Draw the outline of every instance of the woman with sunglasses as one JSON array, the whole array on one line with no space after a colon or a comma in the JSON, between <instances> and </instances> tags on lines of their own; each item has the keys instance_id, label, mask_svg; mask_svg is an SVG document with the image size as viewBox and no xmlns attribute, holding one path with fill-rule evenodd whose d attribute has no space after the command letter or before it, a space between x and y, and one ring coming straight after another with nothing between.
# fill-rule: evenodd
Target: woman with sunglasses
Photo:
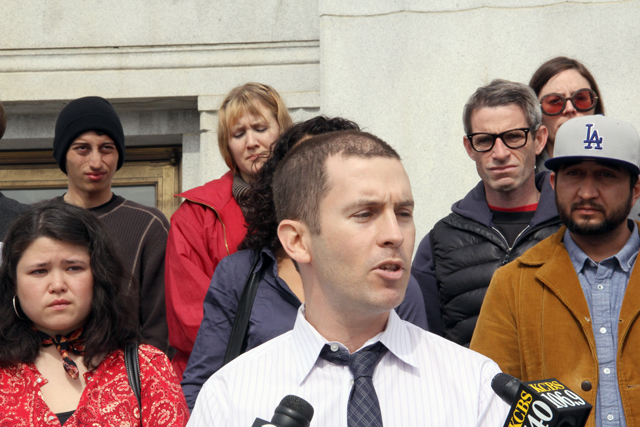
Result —
<instances>
[{"instance_id":1,"label":"woman with sunglasses","mask_svg":"<svg viewBox=\"0 0 640 427\"><path fill-rule=\"evenodd\" d=\"M136 300L126 288L126 274L110 239L98 218L86 209L54 200L36 206L22 214L9 230L2 252L0 272L0 393L0 426L40 426L185 426L189 416L184 397L168 359L160 350L148 345L139 345L138 321L130 315ZM123 349L130 344L139 360L139 375L129 374ZM139 379L139 398L129 383Z\"/></svg>"},{"instance_id":2,"label":"woman with sunglasses","mask_svg":"<svg viewBox=\"0 0 640 427\"><path fill-rule=\"evenodd\" d=\"M547 170L543 166L545 160L553 156L553 151L556 132L563 123L573 118L587 115L604 114L604 104L597 84L594 78L587 68L577 60L565 57L556 57L542 64L536 71L528 84L534 91L540 101L543 115L542 124L548 128L548 140L544 151L537 158L536 165L539 171Z\"/></svg>"}]
</instances>

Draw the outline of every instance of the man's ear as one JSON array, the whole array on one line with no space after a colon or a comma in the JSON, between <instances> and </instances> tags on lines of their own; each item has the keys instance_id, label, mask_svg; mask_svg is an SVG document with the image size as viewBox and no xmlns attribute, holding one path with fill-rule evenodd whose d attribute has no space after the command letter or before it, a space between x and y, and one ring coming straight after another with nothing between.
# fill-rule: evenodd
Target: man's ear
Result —
<instances>
[{"instance_id":1,"label":"man's ear","mask_svg":"<svg viewBox=\"0 0 640 427\"><path fill-rule=\"evenodd\" d=\"M535 152L536 156L540 154L544 149L546 145L548 138L548 129L544 125L540 125L536 133L534 141L535 143Z\"/></svg>"},{"instance_id":2,"label":"man's ear","mask_svg":"<svg viewBox=\"0 0 640 427\"><path fill-rule=\"evenodd\" d=\"M468 155L471 159L475 161L475 155L477 152L472 148L471 143L468 138L465 135L463 138L463 144L466 151Z\"/></svg>"},{"instance_id":3,"label":"man's ear","mask_svg":"<svg viewBox=\"0 0 640 427\"><path fill-rule=\"evenodd\" d=\"M310 263L311 259L311 254L309 246L309 240L310 232L307 226L301 222L296 220L284 220L280 222L277 232L279 239L286 253L295 261L300 264Z\"/></svg>"},{"instance_id":4,"label":"man's ear","mask_svg":"<svg viewBox=\"0 0 640 427\"><path fill-rule=\"evenodd\" d=\"M637 201L640 197L640 180L638 180L632 189L632 197L633 205L635 205Z\"/></svg>"},{"instance_id":5,"label":"man's ear","mask_svg":"<svg viewBox=\"0 0 640 427\"><path fill-rule=\"evenodd\" d=\"M556 177L556 173L552 171L551 172L549 177L550 181L550 185L551 185L553 190L555 191Z\"/></svg>"}]
</instances>

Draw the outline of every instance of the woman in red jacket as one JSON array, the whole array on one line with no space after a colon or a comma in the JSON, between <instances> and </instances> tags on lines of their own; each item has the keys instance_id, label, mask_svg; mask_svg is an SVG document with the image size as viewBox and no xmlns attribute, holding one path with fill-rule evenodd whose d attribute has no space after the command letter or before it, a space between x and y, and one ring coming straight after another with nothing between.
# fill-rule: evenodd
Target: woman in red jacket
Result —
<instances>
[{"instance_id":1,"label":"woman in red jacket","mask_svg":"<svg viewBox=\"0 0 640 427\"><path fill-rule=\"evenodd\" d=\"M99 220L86 209L57 201L51 201L34 207L21 215L10 229L3 247L0 271L0 417L0 425L20 427L43 426L166 426L177 427L186 425L189 415L182 391L168 359L160 350L148 345L139 345L138 321L130 315L135 299L129 294L125 272L110 239ZM129 345L138 358L139 374L129 374L125 362L125 348ZM139 378L138 396L130 383Z\"/></svg>"},{"instance_id":2,"label":"woman in red jacket","mask_svg":"<svg viewBox=\"0 0 640 427\"><path fill-rule=\"evenodd\" d=\"M278 93L266 84L248 83L232 90L224 100L219 110L218 143L221 154L230 170L219 179L180 194L185 200L172 217L165 260L165 288L170 345L178 351L171 361L180 381L193 347L203 315L203 301L218 262L224 257L235 252L246 233L245 221L242 209L249 188L262 164L269 155L272 144L292 123L286 107Z\"/></svg>"}]
</instances>

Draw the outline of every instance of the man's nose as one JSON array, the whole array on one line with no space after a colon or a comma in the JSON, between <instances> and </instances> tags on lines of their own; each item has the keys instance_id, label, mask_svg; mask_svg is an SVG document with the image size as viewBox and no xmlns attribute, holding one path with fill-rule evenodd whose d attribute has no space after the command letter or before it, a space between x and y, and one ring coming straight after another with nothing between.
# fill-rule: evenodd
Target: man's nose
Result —
<instances>
[{"instance_id":1,"label":"man's nose","mask_svg":"<svg viewBox=\"0 0 640 427\"><path fill-rule=\"evenodd\" d=\"M509 148L505 145L501 138L497 137L495 141L494 146L492 150L492 154L494 158L501 159L503 159L509 156L510 154Z\"/></svg>"},{"instance_id":2,"label":"man's nose","mask_svg":"<svg viewBox=\"0 0 640 427\"><path fill-rule=\"evenodd\" d=\"M402 232L401 226L394 211L390 211L384 214L384 220L381 226L381 230L379 240L380 246L386 246L397 247L401 246L404 241L404 235Z\"/></svg>"},{"instance_id":3,"label":"man's nose","mask_svg":"<svg viewBox=\"0 0 640 427\"><path fill-rule=\"evenodd\" d=\"M598 197L599 193L596 183L593 177L587 175L582 181L579 188L578 195L581 199L586 200L594 199Z\"/></svg>"},{"instance_id":4,"label":"man's nose","mask_svg":"<svg viewBox=\"0 0 640 427\"><path fill-rule=\"evenodd\" d=\"M89 155L89 166L94 169L98 169L101 167L102 163L102 157L101 153L97 150L92 150L90 154Z\"/></svg>"}]
</instances>

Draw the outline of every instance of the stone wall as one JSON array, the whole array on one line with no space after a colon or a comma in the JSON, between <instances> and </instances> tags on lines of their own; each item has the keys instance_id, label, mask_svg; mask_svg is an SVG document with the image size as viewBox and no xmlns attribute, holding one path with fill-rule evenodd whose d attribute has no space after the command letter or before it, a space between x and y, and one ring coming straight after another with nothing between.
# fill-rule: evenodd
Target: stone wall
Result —
<instances>
[{"instance_id":1,"label":"stone wall","mask_svg":"<svg viewBox=\"0 0 640 427\"><path fill-rule=\"evenodd\" d=\"M640 103L636 102L640 89L640 78L636 71L640 62L640 1L480 0L426 0L346 2L339 0L320 0L321 111L327 115L342 114L354 120L398 149L411 179L416 206L417 239L421 239L437 220L449 213L451 204L465 195L480 180L463 147L462 109L467 99L479 87L499 78L527 83L537 67L550 58L561 55L577 58L589 68L599 84L604 100L607 114L631 122L640 130Z\"/></svg>"},{"instance_id":2,"label":"stone wall","mask_svg":"<svg viewBox=\"0 0 640 427\"><path fill-rule=\"evenodd\" d=\"M251 80L270 84L281 92L297 121L320 113L345 116L391 143L400 152L410 176L417 205L416 220L419 240L479 179L462 146L462 106L476 88L498 77L527 83L534 70L547 59L562 54L584 61L599 83L608 114L640 126L640 104L636 102L639 78L634 71L640 58L640 0L613 1L507 0L379 0L357 1L331 0L270 0L235 2L203 0L123 1L4 0L0 22L0 97L9 112L9 127L0 149L39 147L50 145L56 113L71 99L92 94L108 97L122 114L129 144L183 144L183 190L219 176L226 170L216 148L217 107L230 88Z\"/></svg>"}]
</instances>

